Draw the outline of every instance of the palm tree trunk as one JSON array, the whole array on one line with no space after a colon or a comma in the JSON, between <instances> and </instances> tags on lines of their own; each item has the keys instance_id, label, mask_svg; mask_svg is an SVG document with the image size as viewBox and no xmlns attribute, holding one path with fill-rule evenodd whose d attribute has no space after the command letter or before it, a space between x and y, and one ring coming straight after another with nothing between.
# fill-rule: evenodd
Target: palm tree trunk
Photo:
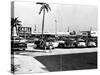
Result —
<instances>
[{"instance_id":1,"label":"palm tree trunk","mask_svg":"<svg viewBox=\"0 0 100 75\"><path fill-rule=\"evenodd\" d=\"M43 11L43 15L42 26L42 41L43 39L43 38L44 26L45 14L45 8Z\"/></svg>"},{"instance_id":2,"label":"palm tree trunk","mask_svg":"<svg viewBox=\"0 0 100 75\"><path fill-rule=\"evenodd\" d=\"M11 35L16 36L17 36L17 33L15 25L13 28L13 34Z\"/></svg>"}]
</instances>

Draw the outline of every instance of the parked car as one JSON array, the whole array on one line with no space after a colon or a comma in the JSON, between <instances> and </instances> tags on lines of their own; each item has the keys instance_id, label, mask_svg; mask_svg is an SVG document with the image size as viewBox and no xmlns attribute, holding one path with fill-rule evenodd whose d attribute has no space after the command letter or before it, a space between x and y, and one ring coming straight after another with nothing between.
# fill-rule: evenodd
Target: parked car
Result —
<instances>
[{"instance_id":1,"label":"parked car","mask_svg":"<svg viewBox=\"0 0 100 75\"><path fill-rule=\"evenodd\" d=\"M59 43L59 47L62 48L72 48L76 47L76 40L71 38L67 39L63 41L60 41Z\"/></svg>"},{"instance_id":2,"label":"parked car","mask_svg":"<svg viewBox=\"0 0 100 75\"><path fill-rule=\"evenodd\" d=\"M88 42L88 47L96 47L96 43L92 41Z\"/></svg>"},{"instance_id":3,"label":"parked car","mask_svg":"<svg viewBox=\"0 0 100 75\"><path fill-rule=\"evenodd\" d=\"M59 43L60 42L55 41L57 42L52 42L54 48L58 47Z\"/></svg>"},{"instance_id":4,"label":"parked car","mask_svg":"<svg viewBox=\"0 0 100 75\"><path fill-rule=\"evenodd\" d=\"M71 38L70 38L68 39L67 39L65 43L65 47L70 48L75 48L76 46L76 40Z\"/></svg>"},{"instance_id":5,"label":"parked car","mask_svg":"<svg viewBox=\"0 0 100 75\"><path fill-rule=\"evenodd\" d=\"M11 41L11 49L14 50L25 50L27 48L27 44L23 42L19 42Z\"/></svg>"},{"instance_id":6,"label":"parked car","mask_svg":"<svg viewBox=\"0 0 100 75\"><path fill-rule=\"evenodd\" d=\"M35 48L44 49L54 49L54 47L52 43L52 42L44 40L43 41L39 40L41 41L35 41L35 44L38 46Z\"/></svg>"},{"instance_id":7,"label":"parked car","mask_svg":"<svg viewBox=\"0 0 100 75\"><path fill-rule=\"evenodd\" d=\"M59 43L58 46L59 48L63 48L65 43L65 41L61 40L59 40L58 43Z\"/></svg>"},{"instance_id":8,"label":"parked car","mask_svg":"<svg viewBox=\"0 0 100 75\"><path fill-rule=\"evenodd\" d=\"M54 48L58 47L59 42L54 38L49 38L45 41L50 42L52 43L50 44L52 44Z\"/></svg>"},{"instance_id":9,"label":"parked car","mask_svg":"<svg viewBox=\"0 0 100 75\"><path fill-rule=\"evenodd\" d=\"M12 37L11 40L13 40L15 42L24 42L28 41L24 39L24 38L16 36Z\"/></svg>"},{"instance_id":10,"label":"parked car","mask_svg":"<svg viewBox=\"0 0 100 75\"><path fill-rule=\"evenodd\" d=\"M77 47L87 47L86 42L82 39L78 39L77 42Z\"/></svg>"},{"instance_id":11,"label":"parked car","mask_svg":"<svg viewBox=\"0 0 100 75\"><path fill-rule=\"evenodd\" d=\"M55 48L52 42L50 41L45 41L40 45L45 49L54 49Z\"/></svg>"},{"instance_id":12,"label":"parked car","mask_svg":"<svg viewBox=\"0 0 100 75\"><path fill-rule=\"evenodd\" d=\"M20 37L12 37L11 40L11 49L14 50L25 50L27 47L26 40Z\"/></svg>"},{"instance_id":13,"label":"parked car","mask_svg":"<svg viewBox=\"0 0 100 75\"><path fill-rule=\"evenodd\" d=\"M88 42L87 46L90 47L97 47L97 38L91 37L93 38L89 38L88 41Z\"/></svg>"},{"instance_id":14,"label":"parked car","mask_svg":"<svg viewBox=\"0 0 100 75\"><path fill-rule=\"evenodd\" d=\"M33 48L33 49L37 47L37 45L33 42L27 42L27 48L30 49L28 48Z\"/></svg>"}]
</instances>

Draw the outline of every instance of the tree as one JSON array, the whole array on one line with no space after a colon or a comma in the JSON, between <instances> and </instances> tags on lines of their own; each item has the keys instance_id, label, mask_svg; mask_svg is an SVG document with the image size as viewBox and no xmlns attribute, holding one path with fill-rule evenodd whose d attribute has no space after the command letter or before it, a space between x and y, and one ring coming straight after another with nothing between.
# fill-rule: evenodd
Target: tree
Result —
<instances>
[{"instance_id":1,"label":"tree","mask_svg":"<svg viewBox=\"0 0 100 75\"><path fill-rule=\"evenodd\" d=\"M73 35L76 35L76 31L74 29L73 31Z\"/></svg>"},{"instance_id":2,"label":"tree","mask_svg":"<svg viewBox=\"0 0 100 75\"><path fill-rule=\"evenodd\" d=\"M45 11L47 11L48 14L49 9L51 12L51 9L49 5L49 4L41 2L37 2L36 4L38 4L42 5L40 9L39 14L40 15L43 10L43 14L42 27L42 41L43 39L44 26L45 15Z\"/></svg>"},{"instance_id":3,"label":"tree","mask_svg":"<svg viewBox=\"0 0 100 75\"><path fill-rule=\"evenodd\" d=\"M74 29L73 32L70 32L70 35L76 35L76 31Z\"/></svg>"},{"instance_id":4,"label":"tree","mask_svg":"<svg viewBox=\"0 0 100 75\"><path fill-rule=\"evenodd\" d=\"M12 35L14 31L14 26L16 29L16 35L18 31L18 27L22 26L21 25L20 23L22 22L18 20L18 17L14 18L11 18L11 35Z\"/></svg>"}]
</instances>

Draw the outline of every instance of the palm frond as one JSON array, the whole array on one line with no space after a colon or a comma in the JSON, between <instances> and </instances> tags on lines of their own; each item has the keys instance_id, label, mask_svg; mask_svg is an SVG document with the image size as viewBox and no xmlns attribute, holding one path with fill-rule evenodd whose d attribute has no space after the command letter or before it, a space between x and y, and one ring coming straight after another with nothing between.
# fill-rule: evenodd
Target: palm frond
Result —
<instances>
[{"instance_id":1,"label":"palm frond","mask_svg":"<svg viewBox=\"0 0 100 75\"><path fill-rule=\"evenodd\" d=\"M44 8L44 7L43 5L40 9L39 15L40 13L41 15L41 13Z\"/></svg>"},{"instance_id":2,"label":"palm frond","mask_svg":"<svg viewBox=\"0 0 100 75\"><path fill-rule=\"evenodd\" d=\"M16 24L19 26L21 26L21 24Z\"/></svg>"},{"instance_id":3,"label":"palm frond","mask_svg":"<svg viewBox=\"0 0 100 75\"><path fill-rule=\"evenodd\" d=\"M17 17L13 20L17 21L18 19L18 17Z\"/></svg>"},{"instance_id":4,"label":"palm frond","mask_svg":"<svg viewBox=\"0 0 100 75\"><path fill-rule=\"evenodd\" d=\"M47 12L49 11L48 8L49 7L44 6Z\"/></svg>"},{"instance_id":5,"label":"palm frond","mask_svg":"<svg viewBox=\"0 0 100 75\"><path fill-rule=\"evenodd\" d=\"M50 4L46 4L46 6L51 12L51 9L49 5Z\"/></svg>"},{"instance_id":6,"label":"palm frond","mask_svg":"<svg viewBox=\"0 0 100 75\"><path fill-rule=\"evenodd\" d=\"M17 23L21 23L21 21L17 20L16 21Z\"/></svg>"},{"instance_id":7,"label":"palm frond","mask_svg":"<svg viewBox=\"0 0 100 75\"><path fill-rule=\"evenodd\" d=\"M46 9L47 13L50 9L51 12L51 9L49 5L49 4L42 2L38 2L35 4L39 4L43 6L40 8L39 14L41 14L42 10L45 9Z\"/></svg>"},{"instance_id":8,"label":"palm frond","mask_svg":"<svg viewBox=\"0 0 100 75\"><path fill-rule=\"evenodd\" d=\"M18 17L15 18L11 18L11 27L16 27L17 25L20 26L22 25L20 23L22 22L18 20Z\"/></svg>"},{"instance_id":9,"label":"palm frond","mask_svg":"<svg viewBox=\"0 0 100 75\"><path fill-rule=\"evenodd\" d=\"M36 4L44 5L43 4L45 3L41 2L37 2Z\"/></svg>"}]
</instances>

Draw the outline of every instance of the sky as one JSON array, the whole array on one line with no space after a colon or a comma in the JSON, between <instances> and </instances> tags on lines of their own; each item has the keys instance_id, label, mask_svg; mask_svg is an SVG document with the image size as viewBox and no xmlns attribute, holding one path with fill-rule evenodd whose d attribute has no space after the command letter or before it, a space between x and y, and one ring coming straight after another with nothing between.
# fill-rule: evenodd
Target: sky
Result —
<instances>
[{"instance_id":1,"label":"sky","mask_svg":"<svg viewBox=\"0 0 100 75\"><path fill-rule=\"evenodd\" d=\"M57 32L67 32L69 26L69 31L71 31L75 30L76 32L81 31L85 31L90 30L90 27L92 27L92 31L93 30L97 31L97 24L98 12L98 8L95 6L82 5L78 5L64 4L65 5L61 4L54 4L48 3L51 8L51 9L52 10L47 13L46 11L45 17L44 32L55 32L57 29ZM38 14L40 10L41 5L38 5L34 2L15 2L14 5L14 17L18 17L19 20L22 21L22 26L27 27L32 27L32 33L34 32L35 26L36 24L36 28L37 32L41 32L42 30L42 25L43 11L40 15ZM56 20L57 22L54 21Z\"/></svg>"}]
</instances>

